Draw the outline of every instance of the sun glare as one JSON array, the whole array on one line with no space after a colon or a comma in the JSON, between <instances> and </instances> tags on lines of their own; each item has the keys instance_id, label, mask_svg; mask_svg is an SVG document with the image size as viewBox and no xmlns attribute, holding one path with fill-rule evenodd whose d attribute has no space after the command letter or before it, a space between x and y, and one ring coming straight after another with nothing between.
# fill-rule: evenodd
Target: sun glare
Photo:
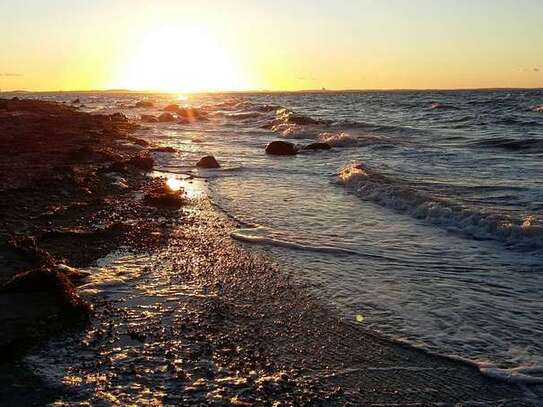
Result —
<instances>
[{"instance_id":1,"label":"sun glare","mask_svg":"<svg viewBox=\"0 0 543 407\"><path fill-rule=\"evenodd\" d=\"M120 80L122 87L173 92L189 92L213 90L239 90L247 88L247 84L241 71L223 47L204 31L187 27L169 27L149 34L142 43L133 59L123 71Z\"/></svg>"}]
</instances>

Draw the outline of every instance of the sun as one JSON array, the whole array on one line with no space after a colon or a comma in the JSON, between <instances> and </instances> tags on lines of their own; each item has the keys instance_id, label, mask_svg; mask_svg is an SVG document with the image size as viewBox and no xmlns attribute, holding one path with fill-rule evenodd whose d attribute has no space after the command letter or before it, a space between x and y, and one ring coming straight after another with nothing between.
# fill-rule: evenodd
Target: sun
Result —
<instances>
[{"instance_id":1,"label":"sun","mask_svg":"<svg viewBox=\"0 0 543 407\"><path fill-rule=\"evenodd\" d=\"M229 57L225 48L211 37L205 31L189 27L169 27L152 32L144 38L139 49L123 70L118 81L123 88L153 90L172 92L185 92L235 90L242 90L248 88L245 77L233 59Z\"/></svg>"}]
</instances>

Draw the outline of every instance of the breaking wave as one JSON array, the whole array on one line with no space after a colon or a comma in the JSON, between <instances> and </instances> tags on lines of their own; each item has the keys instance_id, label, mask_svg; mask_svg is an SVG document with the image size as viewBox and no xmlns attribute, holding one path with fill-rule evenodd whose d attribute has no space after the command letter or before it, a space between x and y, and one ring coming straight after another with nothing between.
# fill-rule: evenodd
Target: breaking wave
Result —
<instances>
[{"instance_id":1,"label":"breaking wave","mask_svg":"<svg viewBox=\"0 0 543 407\"><path fill-rule=\"evenodd\" d=\"M518 248L533 250L543 248L543 225L534 217L529 216L523 219L515 220L498 213L486 212L464 206L448 200L434 197L425 192L419 191L405 182L379 174L360 164L352 164L343 169L339 175L339 182L346 186L351 188L362 198L410 215L414 217L478 239L499 241Z\"/></svg>"}]
</instances>

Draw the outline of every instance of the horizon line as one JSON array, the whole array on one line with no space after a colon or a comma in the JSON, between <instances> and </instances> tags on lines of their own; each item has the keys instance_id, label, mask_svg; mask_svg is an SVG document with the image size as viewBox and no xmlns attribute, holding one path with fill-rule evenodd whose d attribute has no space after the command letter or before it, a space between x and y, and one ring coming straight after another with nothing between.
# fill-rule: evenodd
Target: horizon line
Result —
<instances>
[{"instance_id":1,"label":"horizon line","mask_svg":"<svg viewBox=\"0 0 543 407\"><path fill-rule=\"evenodd\" d=\"M79 90L26 90L22 89L10 90L4 90L0 89L0 94L15 93L119 93L152 94L175 94L192 95L215 94L244 94L267 93L336 93L359 92L398 92L421 91L485 91L508 90L543 90L543 86L538 87L488 87L444 88L362 88L330 89L325 88L317 89L281 90L254 89L256 90L213 90L191 91L187 92L179 91L170 91L146 89L147 90L137 89L101 89Z\"/></svg>"}]
</instances>

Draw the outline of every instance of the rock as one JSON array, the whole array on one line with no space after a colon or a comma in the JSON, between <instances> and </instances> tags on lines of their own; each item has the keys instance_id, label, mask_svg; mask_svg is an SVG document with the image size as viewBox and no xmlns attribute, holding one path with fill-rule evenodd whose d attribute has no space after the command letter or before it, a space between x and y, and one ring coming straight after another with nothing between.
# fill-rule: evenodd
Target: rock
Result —
<instances>
[{"instance_id":1,"label":"rock","mask_svg":"<svg viewBox=\"0 0 543 407\"><path fill-rule=\"evenodd\" d=\"M216 159L212 156L204 156L206 157L202 157L197 163L196 166L200 168L219 168L220 166Z\"/></svg>"},{"instance_id":2,"label":"rock","mask_svg":"<svg viewBox=\"0 0 543 407\"><path fill-rule=\"evenodd\" d=\"M77 105L81 104L80 100L81 99L77 98L71 102L73 103L71 104Z\"/></svg>"},{"instance_id":3,"label":"rock","mask_svg":"<svg viewBox=\"0 0 543 407\"><path fill-rule=\"evenodd\" d=\"M175 118L171 113L165 112L166 113L162 113L158 118L158 121L161 122L171 122L175 120Z\"/></svg>"},{"instance_id":4,"label":"rock","mask_svg":"<svg viewBox=\"0 0 543 407\"><path fill-rule=\"evenodd\" d=\"M127 163L124 161L118 161L113 163L102 172L108 173L112 172L119 173L126 173L127 171Z\"/></svg>"},{"instance_id":5,"label":"rock","mask_svg":"<svg viewBox=\"0 0 543 407\"><path fill-rule=\"evenodd\" d=\"M116 122L128 122L128 118L123 114L118 112L108 116L109 120Z\"/></svg>"},{"instance_id":6,"label":"rock","mask_svg":"<svg viewBox=\"0 0 543 407\"><path fill-rule=\"evenodd\" d=\"M144 147L149 146L149 143L146 141L142 139L137 138L132 136L128 136L125 138L136 145Z\"/></svg>"},{"instance_id":7,"label":"rock","mask_svg":"<svg viewBox=\"0 0 543 407\"><path fill-rule=\"evenodd\" d=\"M151 152L168 153L174 153L178 151L175 148L166 146L164 147L157 147L153 148L150 150Z\"/></svg>"},{"instance_id":8,"label":"rock","mask_svg":"<svg viewBox=\"0 0 543 407\"><path fill-rule=\"evenodd\" d=\"M42 268L20 273L16 275L4 284L0 289L0 293L20 293L49 292L54 295L63 308L62 312L67 314L65 316L74 317L80 319L88 319L90 311L90 307L77 294L74 287L65 273L45 268Z\"/></svg>"},{"instance_id":9,"label":"rock","mask_svg":"<svg viewBox=\"0 0 543 407\"><path fill-rule=\"evenodd\" d=\"M144 201L154 206L169 208L179 208L184 205L185 201L182 191L173 191L165 185L161 185L148 192L144 196Z\"/></svg>"},{"instance_id":10,"label":"rock","mask_svg":"<svg viewBox=\"0 0 543 407\"><path fill-rule=\"evenodd\" d=\"M144 114L140 116L140 120L146 123L155 123L159 121L159 120L156 116Z\"/></svg>"},{"instance_id":11,"label":"rock","mask_svg":"<svg viewBox=\"0 0 543 407\"><path fill-rule=\"evenodd\" d=\"M172 104L165 107L163 111L167 112L176 113L180 118L179 124L188 124L197 120L206 120L206 114L194 108L190 107L181 107L175 104Z\"/></svg>"},{"instance_id":12,"label":"rock","mask_svg":"<svg viewBox=\"0 0 543 407\"><path fill-rule=\"evenodd\" d=\"M90 272L86 271L84 271L74 268L62 263L60 263L55 266L55 270L65 275L72 282L81 280L89 276L90 276Z\"/></svg>"},{"instance_id":13,"label":"rock","mask_svg":"<svg viewBox=\"0 0 543 407\"><path fill-rule=\"evenodd\" d=\"M321 124L321 122L312 118L306 116L291 114L288 120L289 123L301 125L316 125Z\"/></svg>"},{"instance_id":14,"label":"rock","mask_svg":"<svg viewBox=\"0 0 543 407\"><path fill-rule=\"evenodd\" d=\"M150 108L154 106L154 105L152 102L148 101L137 101L135 105L136 108Z\"/></svg>"},{"instance_id":15,"label":"rock","mask_svg":"<svg viewBox=\"0 0 543 407\"><path fill-rule=\"evenodd\" d=\"M133 157L129 160L129 164L139 169L146 171L150 171L152 170L154 165L154 161L152 157L148 154L147 153L143 153L141 154L136 155L138 156Z\"/></svg>"},{"instance_id":16,"label":"rock","mask_svg":"<svg viewBox=\"0 0 543 407\"><path fill-rule=\"evenodd\" d=\"M321 142L317 142L309 144L308 145L304 147L304 150L329 150L331 149L331 145L327 143Z\"/></svg>"},{"instance_id":17,"label":"rock","mask_svg":"<svg viewBox=\"0 0 543 407\"><path fill-rule=\"evenodd\" d=\"M171 104L167 106L163 109L163 111L168 112L174 112L174 113L178 112L180 108L179 105L175 104Z\"/></svg>"},{"instance_id":18,"label":"rock","mask_svg":"<svg viewBox=\"0 0 543 407\"><path fill-rule=\"evenodd\" d=\"M293 143L282 141L272 141L266 146L265 153L272 155L296 155L298 151L296 147Z\"/></svg>"}]
</instances>

